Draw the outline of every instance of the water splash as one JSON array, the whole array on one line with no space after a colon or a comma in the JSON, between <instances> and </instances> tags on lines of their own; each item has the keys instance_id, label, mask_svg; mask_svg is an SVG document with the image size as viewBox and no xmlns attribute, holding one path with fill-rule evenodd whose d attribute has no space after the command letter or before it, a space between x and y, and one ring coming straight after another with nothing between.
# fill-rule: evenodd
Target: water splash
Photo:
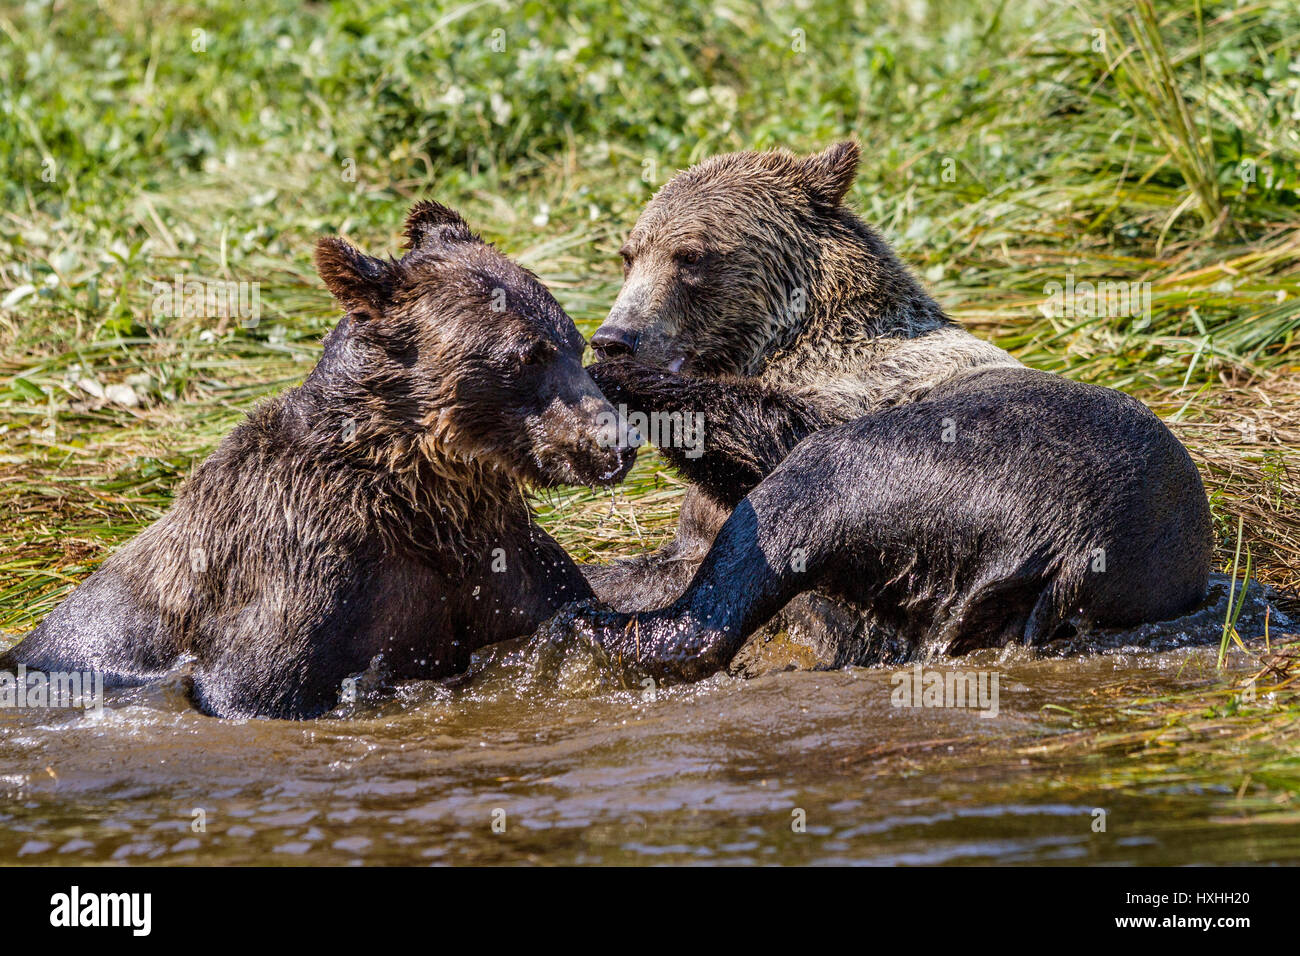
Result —
<instances>
[{"instance_id":1,"label":"water splash","mask_svg":"<svg viewBox=\"0 0 1300 956\"><path fill-rule=\"evenodd\" d=\"M1126 628L1088 628L1080 625L1074 635L1049 643L1039 651L1043 657L1062 657L1124 649L1133 650L1159 651L1195 645L1217 645L1221 641L1225 622L1230 618L1229 604L1242 599L1241 586L1237 584L1235 597L1231 597L1232 581L1228 574L1211 574L1206 598L1198 608L1178 618ZM1277 595L1273 590L1251 578L1246 585L1242 609L1234 627L1244 642L1264 637L1266 624L1273 635L1295 629L1295 623L1277 605Z\"/></svg>"},{"instance_id":2,"label":"water splash","mask_svg":"<svg viewBox=\"0 0 1300 956\"><path fill-rule=\"evenodd\" d=\"M595 640L593 631L567 610L559 613L530 636L488 646L475 653L464 681L471 682L478 693L488 695L505 693L524 698L582 698L637 688L636 675L612 660Z\"/></svg>"}]
</instances>

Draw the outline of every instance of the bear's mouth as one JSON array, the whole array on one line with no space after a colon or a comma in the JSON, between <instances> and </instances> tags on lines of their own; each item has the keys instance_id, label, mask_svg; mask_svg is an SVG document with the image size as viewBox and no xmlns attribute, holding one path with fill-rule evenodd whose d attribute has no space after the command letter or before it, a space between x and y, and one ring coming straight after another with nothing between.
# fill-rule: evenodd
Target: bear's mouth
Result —
<instances>
[{"instance_id":1,"label":"bear's mouth","mask_svg":"<svg viewBox=\"0 0 1300 956\"><path fill-rule=\"evenodd\" d=\"M537 473L534 478L544 487L563 484L593 486L614 484L625 476L635 462L637 445L625 442L607 425L603 426L597 421L588 422L586 417L566 406L530 418L526 426L532 459ZM614 416L613 408L608 408L608 415Z\"/></svg>"},{"instance_id":2,"label":"bear's mouth","mask_svg":"<svg viewBox=\"0 0 1300 956\"><path fill-rule=\"evenodd\" d=\"M645 352L626 357L628 360L652 368L657 368L674 374L684 371L691 371L687 366L692 357L685 352L675 352L665 356L651 354ZM614 357L597 352L599 360L604 361Z\"/></svg>"},{"instance_id":3,"label":"bear's mouth","mask_svg":"<svg viewBox=\"0 0 1300 956\"><path fill-rule=\"evenodd\" d=\"M590 451L561 449L550 446L539 448L534 444L533 455L537 472L538 484L544 487L559 485L605 486L617 483L629 472L636 459L636 448L628 446L613 448L594 447Z\"/></svg>"}]
</instances>

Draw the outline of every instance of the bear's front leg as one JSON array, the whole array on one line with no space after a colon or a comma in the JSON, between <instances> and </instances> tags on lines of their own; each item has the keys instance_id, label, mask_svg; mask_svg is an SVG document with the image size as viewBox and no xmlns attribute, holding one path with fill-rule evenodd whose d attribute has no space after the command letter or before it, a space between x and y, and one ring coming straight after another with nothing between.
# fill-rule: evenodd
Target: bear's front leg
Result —
<instances>
[{"instance_id":1,"label":"bear's front leg","mask_svg":"<svg viewBox=\"0 0 1300 956\"><path fill-rule=\"evenodd\" d=\"M827 448L819 435L804 446L740 502L723 525L686 591L676 601L662 609L632 614L614 612L594 601L574 605L557 617L559 639L589 638L624 664L656 678L696 681L728 665L746 639L798 594L824 585L829 573L856 579L852 560L860 505L853 503L848 489L871 489L871 482L862 480L864 472L852 470L829 481ZM829 431L830 446L841 440Z\"/></svg>"},{"instance_id":2,"label":"bear's front leg","mask_svg":"<svg viewBox=\"0 0 1300 956\"><path fill-rule=\"evenodd\" d=\"M675 468L724 506L732 507L771 472L802 439L831 423L827 415L804 399L769 389L747 380L726 381L670 372L622 358L598 362L587 369L608 400L653 443Z\"/></svg>"}]
</instances>

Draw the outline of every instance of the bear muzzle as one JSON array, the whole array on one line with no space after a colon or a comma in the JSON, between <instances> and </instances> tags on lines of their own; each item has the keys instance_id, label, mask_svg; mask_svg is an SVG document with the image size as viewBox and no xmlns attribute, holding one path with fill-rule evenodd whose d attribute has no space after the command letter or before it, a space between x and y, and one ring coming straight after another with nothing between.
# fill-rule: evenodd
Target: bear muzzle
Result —
<instances>
[{"instance_id":1,"label":"bear muzzle","mask_svg":"<svg viewBox=\"0 0 1300 956\"><path fill-rule=\"evenodd\" d=\"M619 429L617 413L606 400L588 395L573 405L554 400L537 415L530 416L527 425L533 456L542 478L550 484L611 485L622 479L634 464L640 439L638 435L629 435Z\"/></svg>"}]
</instances>

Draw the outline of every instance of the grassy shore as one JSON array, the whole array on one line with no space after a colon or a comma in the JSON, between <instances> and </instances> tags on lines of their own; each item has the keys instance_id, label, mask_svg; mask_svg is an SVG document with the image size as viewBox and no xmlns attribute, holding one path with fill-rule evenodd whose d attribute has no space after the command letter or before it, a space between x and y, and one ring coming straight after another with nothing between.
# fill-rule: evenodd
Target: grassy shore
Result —
<instances>
[{"instance_id":1,"label":"grassy shore","mask_svg":"<svg viewBox=\"0 0 1300 956\"><path fill-rule=\"evenodd\" d=\"M458 207L486 236L539 273L588 334L612 302L620 277L615 250L653 190L679 169L713 152L784 145L807 151L851 135L863 142L865 161L849 202L888 236L951 312L1031 365L1137 393L1170 423L1196 456L1211 495L1223 567L1231 566L1240 520L1256 577L1294 593L1300 580L1300 100L1300 9L1290 2L960 3L649 4L634 12L591 0L569 3L248 2L99 4L75 1L0 5L0 191L0 629L14 636L32 626L110 551L164 512L178 483L255 401L302 379L337 313L309 266L315 236L339 232L373 251L392 250L408 202L427 195ZM618 492L563 491L538 502L546 522L580 561L652 547L671 531L682 486L650 451ZM158 308L158 282L257 282L259 321ZM1134 283L1135 301L1097 311L1082 297L1054 301L1053 289L1097 282ZM1273 700L1290 722L1269 739L1293 739L1300 707L1283 693Z\"/></svg>"}]
</instances>

